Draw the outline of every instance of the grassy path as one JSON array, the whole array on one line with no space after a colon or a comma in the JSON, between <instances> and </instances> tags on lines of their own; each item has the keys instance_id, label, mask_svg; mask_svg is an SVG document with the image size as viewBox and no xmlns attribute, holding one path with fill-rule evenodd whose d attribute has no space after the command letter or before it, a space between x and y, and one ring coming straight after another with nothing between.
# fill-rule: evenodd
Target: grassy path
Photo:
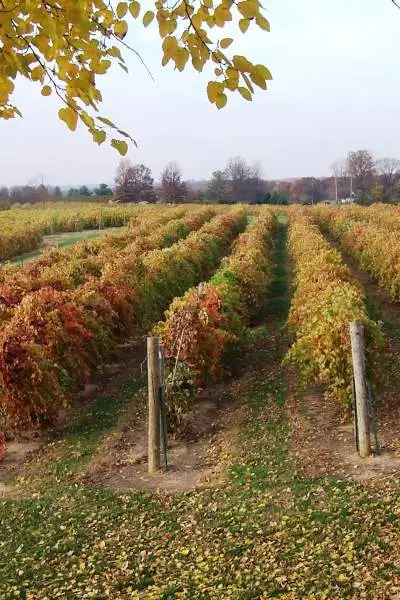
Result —
<instances>
[{"instance_id":1,"label":"grassy path","mask_svg":"<svg viewBox=\"0 0 400 600\"><path fill-rule=\"evenodd\" d=\"M13 258L5 262L13 264L24 264L41 255L45 249L49 247L66 248L71 246L82 240L91 239L95 238L105 233L115 233L122 232L124 228L122 227L109 227L111 228L101 229L86 230L75 232L67 232L44 236L41 243L40 248Z\"/></svg>"},{"instance_id":2,"label":"grassy path","mask_svg":"<svg viewBox=\"0 0 400 600\"><path fill-rule=\"evenodd\" d=\"M400 597L400 493L395 481L368 488L335 480L309 480L299 478L290 446L290 427L285 404L288 391L285 369L280 364L287 345L284 323L287 313L289 295L285 245L286 225L281 219L275 251L275 271L268 312L263 323L253 330L242 369L243 376L231 383L237 403L246 405L248 416L240 437L240 447L230 467L227 481L220 488L200 488L193 492L173 496L119 493L75 483L74 479L96 448L102 434L116 422L118 412L134 400L142 381L128 377L121 390L111 397L98 401L84 422L75 424L54 447L53 456L43 462L40 470L20 483L23 499L0 502L0 598L65 599L89 598L204 599L259 599L346 598L395 599Z\"/></svg>"}]
</instances>

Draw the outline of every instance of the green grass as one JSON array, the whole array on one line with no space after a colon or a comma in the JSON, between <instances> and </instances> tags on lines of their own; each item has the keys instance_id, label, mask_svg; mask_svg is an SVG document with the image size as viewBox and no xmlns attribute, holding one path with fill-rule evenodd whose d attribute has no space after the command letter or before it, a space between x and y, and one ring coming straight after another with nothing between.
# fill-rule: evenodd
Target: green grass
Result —
<instances>
[{"instance_id":1,"label":"green grass","mask_svg":"<svg viewBox=\"0 0 400 600\"><path fill-rule=\"evenodd\" d=\"M328 479L310 480L299 476L290 441L290 427L286 407L288 388L281 359L286 347L286 331L271 322L257 328L248 351L249 371L236 397L236 402L247 406L248 417L241 433L239 452L230 468L226 483L217 488L205 488L172 497L94 489L75 481L98 446L102 435L115 425L121 412L132 403L140 407L140 379L127 377L119 393L98 400L89 414L64 431L59 441L54 443L54 459L44 462L43 470L20 483L25 499L0 502L0 598L68 599L87 598L105 599L146 598L229 599L238 600L266 598L294 599L393 598L399 585L400 497L398 482L380 483L370 487ZM287 313L288 281L283 241L285 233L283 222L276 250L276 293L287 300L280 304L271 295L270 306L275 308L277 321L283 322Z\"/></svg>"}]
</instances>

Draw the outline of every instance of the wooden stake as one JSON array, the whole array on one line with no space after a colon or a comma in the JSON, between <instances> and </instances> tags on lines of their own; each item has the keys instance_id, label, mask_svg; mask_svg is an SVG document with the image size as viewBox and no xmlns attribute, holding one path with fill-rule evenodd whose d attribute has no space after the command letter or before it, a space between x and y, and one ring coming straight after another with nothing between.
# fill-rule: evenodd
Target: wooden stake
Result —
<instances>
[{"instance_id":1,"label":"wooden stake","mask_svg":"<svg viewBox=\"0 0 400 600\"><path fill-rule=\"evenodd\" d=\"M368 406L368 398L366 378L365 350L364 333L364 327L361 322L357 321L350 324L350 333L352 352L353 372L355 388L355 396L358 439L359 454L363 458L370 456L371 452L369 415Z\"/></svg>"},{"instance_id":2,"label":"wooden stake","mask_svg":"<svg viewBox=\"0 0 400 600\"><path fill-rule=\"evenodd\" d=\"M147 355L148 377L148 469L149 473L154 473L160 469L160 413L159 400L160 378L160 368L159 364L160 360L159 341L157 337L147 337Z\"/></svg>"}]
</instances>

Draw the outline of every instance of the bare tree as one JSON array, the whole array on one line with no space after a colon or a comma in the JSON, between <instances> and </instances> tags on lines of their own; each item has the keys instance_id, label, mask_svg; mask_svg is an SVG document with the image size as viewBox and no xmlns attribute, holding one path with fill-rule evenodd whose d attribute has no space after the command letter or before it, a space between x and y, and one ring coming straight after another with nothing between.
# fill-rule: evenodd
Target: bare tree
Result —
<instances>
[{"instance_id":1,"label":"bare tree","mask_svg":"<svg viewBox=\"0 0 400 600\"><path fill-rule=\"evenodd\" d=\"M356 190L364 194L370 191L373 184L373 179L375 172L375 162L372 154L367 150L364 149L353 152L349 152L347 156L346 166L349 176L354 179Z\"/></svg>"},{"instance_id":2,"label":"bare tree","mask_svg":"<svg viewBox=\"0 0 400 600\"><path fill-rule=\"evenodd\" d=\"M132 165L129 160L122 160L118 167L115 179L115 184L114 193L116 201L120 203L139 202L153 202L155 198L154 192L153 179L149 168L142 164Z\"/></svg>"},{"instance_id":3,"label":"bare tree","mask_svg":"<svg viewBox=\"0 0 400 600\"><path fill-rule=\"evenodd\" d=\"M171 161L166 167L161 174L161 179L160 196L163 203L181 203L185 202L187 191L186 183L182 179L182 173L178 163Z\"/></svg>"},{"instance_id":4,"label":"bare tree","mask_svg":"<svg viewBox=\"0 0 400 600\"><path fill-rule=\"evenodd\" d=\"M260 169L259 165L249 166L242 157L234 157L229 160L225 171L228 182L227 189L227 195L230 203L256 203L260 197L264 195L263 183L260 176Z\"/></svg>"},{"instance_id":5,"label":"bare tree","mask_svg":"<svg viewBox=\"0 0 400 600\"><path fill-rule=\"evenodd\" d=\"M335 190L335 200L337 203L339 199L347 195L347 190L345 190L346 182L347 171L346 166L346 162L342 159L341 159L334 162L331 167L332 174L333 174Z\"/></svg>"},{"instance_id":6,"label":"bare tree","mask_svg":"<svg viewBox=\"0 0 400 600\"><path fill-rule=\"evenodd\" d=\"M379 178L379 183L383 189L383 197L385 200L389 200L395 195L397 195L398 189L400 182L400 160L393 158L384 158L376 161L376 168Z\"/></svg>"}]
</instances>

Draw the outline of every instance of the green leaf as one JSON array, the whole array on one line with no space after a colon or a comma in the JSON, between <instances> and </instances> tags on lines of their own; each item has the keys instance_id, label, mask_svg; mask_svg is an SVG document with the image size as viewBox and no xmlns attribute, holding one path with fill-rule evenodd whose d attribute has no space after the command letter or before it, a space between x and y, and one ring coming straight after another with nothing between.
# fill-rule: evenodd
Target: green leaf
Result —
<instances>
[{"instance_id":1,"label":"green leaf","mask_svg":"<svg viewBox=\"0 0 400 600\"><path fill-rule=\"evenodd\" d=\"M146 27L150 25L154 18L154 12L150 11L148 11L144 14L143 19L143 25Z\"/></svg>"},{"instance_id":2,"label":"green leaf","mask_svg":"<svg viewBox=\"0 0 400 600\"><path fill-rule=\"evenodd\" d=\"M128 145L125 141L114 139L112 139L111 144L111 146L115 148L122 156L126 156L128 149Z\"/></svg>"},{"instance_id":3,"label":"green leaf","mask_svg":"<svg viewBox=\"0 0 400 600\"><path fill-rule=\"evenodd\" d=\"M246 18L242 18L239 22L239 27L242 33L245 33L247 30L250 24L250 20Z\"/></svg>"},{"instance_id":4,"label":"green leaf","mask_svg":"<svg viewBox=\"0 0 400 600\"><path fill-rule=\"evenodd\" d=\"M95 142L100 145L104 142L106 138L106 133L102 130L98 129L94 129L96 130L92 131L92 135Z\"/></svg>"},{"instance_id":5,"label":"green leaf","mask_svg":"<svg viewBox=\"0 0 400 600\"><path fill-rule=\"evenodd\" d=\"M268 68L261 64L257 64L255 67L255 71L262 77L267 80L273 80L272 75Z\"/></svg>"},{"instance_id":6,"label":"green leaf","mask_svg":"<svg viewBox=\"0 0 400 600\"><path fill-rule=\"evenodd\" d=\"M113 128L115 128L116 127L114 123L110 120L106 118L102 117L98 117L98 120L104 124Z\"/></svg>"},{"instance_id":7,"label":"green leaf","mask_svg":"<svg viewBox=\"0 0 400 600\"><path fill-rule=\"evenodd\" d=\"M238 87L238 90L242 97L248 101L252 101L252 97L251 93L247 88L243 87Z\"/></svg>"}]
</instances>

